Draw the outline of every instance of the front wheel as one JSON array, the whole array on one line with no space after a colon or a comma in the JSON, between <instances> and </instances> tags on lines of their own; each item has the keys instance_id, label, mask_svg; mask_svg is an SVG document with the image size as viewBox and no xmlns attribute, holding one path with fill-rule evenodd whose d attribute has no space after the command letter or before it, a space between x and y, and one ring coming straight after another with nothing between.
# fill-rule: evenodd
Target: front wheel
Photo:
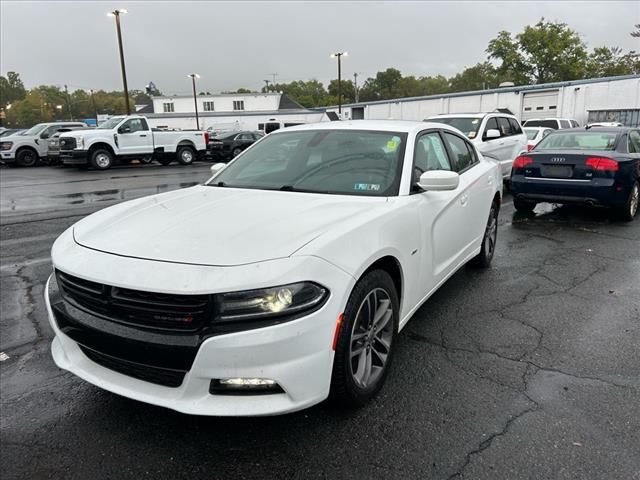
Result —
<instances>
[{"instance_id":1,"label":"front wheel","mask_svg":"<svg viewBox=\"0 0 640 480\"><path fill-rule=\"evenodd\" d=\"M104 149L95 149L91 155L91 160L90 158L91 166L100 170L105 170L110 168L113 164L113 155L108 150Z\"/></svg>"},{"instance_id":2,"label":"front wheel","mask_svg":"<svg viewBox=\"0 0 640 480\"><path fill-rule=\"evenodd\" d=\"M38 155L34 149L28 148L23 149L19 150L16 156L16 164L22 167L30 167L35 166L38 160Z\"/></svg>"},{"instance_id":3,"label":"front wheel","mask_svg":"<svg viewBox=\"0 0 640 480\"><path fill-rule=\"evenodd\" d=\"M640 201L640 183L636 182L632 188L628 198L624 205L616 209L617 216L624 221L632 221L637 213Z\"/></svg>"},{"instance_id":4,"label":"front wheel","mask_svg":"<svg viewBox=\"0 0 640 480\"><path fill-rule=\"evenodd\" d=\"M241 152L242 154L242 149L241 149L237 147L233 149L232 154L232 158L234 158L240 154Z\"/></svg>"},{"instance_id":5,"label":"front wheel","mask_svg":"<svg viewBox=\"0 0 640 480\"><path fill-rule=\"evenodd\" d=\"M388 372L392 360L394 343L397 333L399 317L399 300L393 281L387 272L380 270L374 270L365 275L355 286L347 303L339 329L335 352L331 383L331 397L340 404L353 407L362 406L375 396L382 387Z\"/></svg>"},{"instance_id":6,"label":"front wheel","mask_svg":"<svg viewBox=\"0 0 640 480\"><path fill-rule=\"evenodd\" d=\"M495 250L497 240L498 222L498 218L499 208L497 202L494 201L491 206L489 216L484 234L480 253L470 261L474 267L487 268L490 266Z\"/></svg>"},{"instance_id":7,"label":"front wheel","mask_svg":"<svg viewBox=\"0 0 640 480\"><path fill-rule=\"evenodd\" d=\"M180 164L185 165L189 165L193 163L195 159L195 153L192 147L184 146L178 149L177 154L177 159Z\"/></svg>"}]
</instances>

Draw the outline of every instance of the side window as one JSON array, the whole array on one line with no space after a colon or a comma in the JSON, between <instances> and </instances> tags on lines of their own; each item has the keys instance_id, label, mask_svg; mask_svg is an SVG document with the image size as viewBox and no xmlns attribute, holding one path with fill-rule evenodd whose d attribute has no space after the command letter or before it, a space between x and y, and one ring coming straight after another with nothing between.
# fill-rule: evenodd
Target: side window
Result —
<instances>
[{"instance_id":1,"label":"side window","mask_svg":"<svg viewBox=\"0 0 640 480\"><path fill-rule=\"evenodd\" d=\"M445 170L450 171L452 170L446 150L441 138L437 132L430 132L423 135L417 140L414 155L414 169L412 183L415 184L418 180L421 174L426 171L435 170Z\"/></svg>"},{"instance_id":2,"label":"side window","mask_svg":"<svg viewBox=\"0 0 640 480\"><path fill-rule=\"evenodd\" d=\"M520 126L516 120L512 118L508 118L508 120L510 124L513 136L514 135L518 135L523 133L520 127Z\"/></svg>"},{"instance_id":3,"label":"side window","mask_svg":"<svg viewBox=\"0 0 640 480\"><path fill-rule=\"evenodd\" d=\"M253 136L251 134L245 133L246 134L241 134L239 137L240 140L253 140Z\"/></svg>"},{"instance_id":4,"label":"side window","mask_svg":"<svg viewBox=\"0 0 640 480\"><path fill-rule=\"evenodd\" d=\"M461 172L474 164L477 160L473 149L465 140L458 136L445 131L444 136L450 152L455 164L454 167L454 171Z\"/></svg>"},{"instance_id":5,"label":"side window","mask_svg":"<svg viewBox=\"0 0 640 480\"><path fill-rule=\"evenodd\" d=\"M512 135L511 124L510 126L509 119L504 117L499 117L498 120L499 129L501 133L501 136L508 136Z\"/></svg>"},{"instance_id":6,"label":"side window","mask_svg":"<svg viewBox=\"0 0 640 480\"><path fill-rule=\"evenodd\" d=\"M628 140L628 145L629 153L640 153L640 132L638 131L632 131L629 133Z\"/></svg>"},{"instance_id":7,"label":"side window","mask_svg":"<svg viewBox=\"0 0 640 480\"><path fill-rule=\"evenodd\" d=\"M571 128L570 122L567 120L560 120L560 128Z\"/></svg>"},{"instance_id":8,"label":"side window","mask_svg":"<svg viewBox=\"0 0 640 480\"><path fill-rule=\"evenodd\" d=\"M125 122L122 126L122 128L130 127L130 133L133 133L144 130L148 130L148 128L145 121L143 125L143 119L138 118L134 118Z\"/></svg>"},{"instance_id":9,"label":"side window","mask_svg":"<svg viewBox=\"0 0 640 480\"><path fill-rule=\"evenodd\" d=\"M149 130L149 128L146 120L144 119L140 119L142 128L142 130Z\"/></svg>"},{"instance_id":10,"label":"side window","mask_svg":"<svg viewBox=\"0 0 640 480\"><path fill-rule=\"evenodd\" d=\"M483 135L483 140L487 140L486 133L487 131L491 129L500 131L496 117L493 117L488 119L485 127L485 131Z\"/></svg>"},{"instance_id":11,"label":"side window","mask_svg":"<svg viewBox=\"0 0 640 480\"><path fill-rule=\"evenodd\" d=\"M579 125L577 121L573 120L570 121L572 127L579 127Z\"/></svg>"}]
</instances>

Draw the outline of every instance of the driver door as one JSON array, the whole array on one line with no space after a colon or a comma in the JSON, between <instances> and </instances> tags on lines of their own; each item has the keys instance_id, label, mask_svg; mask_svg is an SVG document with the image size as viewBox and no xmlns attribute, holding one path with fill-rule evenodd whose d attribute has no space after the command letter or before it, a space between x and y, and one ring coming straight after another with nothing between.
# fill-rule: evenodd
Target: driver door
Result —
<instances>
[{"instance_id":1,"label":"driver door","mask_svg":"<svg viewBox=\"0 0 640 480\"><path fill-rule=\"evenodd\" d=\"M143 118L131 118L122 124L118 129L118 146L121 155L143 155L153 153L153 139L152 134L145 119Z\"/></svg>"}]
</instances>

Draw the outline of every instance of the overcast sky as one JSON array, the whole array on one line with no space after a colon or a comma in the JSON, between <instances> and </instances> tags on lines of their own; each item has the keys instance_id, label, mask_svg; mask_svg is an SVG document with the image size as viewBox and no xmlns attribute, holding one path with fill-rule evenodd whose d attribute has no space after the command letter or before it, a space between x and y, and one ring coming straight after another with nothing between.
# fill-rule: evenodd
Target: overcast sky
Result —
<instances>
[{"instance_id":1,"label":"overcast sky","mask_svg":"<svg viewBox=\"0 0 640 480\"><path fill-rule=\"evenodd\" d=\"M195 71L201 75L198 89L214 92L242 87L258 90L276 72L278 82L315 78L325 83L336 76L336 62L328 57L332 51L349 51L349 56L343 62L343 77L351 78L356 71L362 80L388 67L396 67L406 75L451 75L484 59L487 44L502 28L517 34L526 25L535 23L542 17L567 23L580 34L589 47L604 45L640 50L640 41L628 35L640 20L640 2L593 1L475 2L396 1L380 2L353 1L349 2L279 2L105 1L98 2L16 1L0 0L1 33L0 72L18 71L27 87L43 84L67 85L71 88L120 89L121 81L114 19L106 16L106 11L125 7L129 13L121 18L129 89L142 89L152 79L163 93L190 93L190 81L185 74Z\"/></svg>"}]
</instances>

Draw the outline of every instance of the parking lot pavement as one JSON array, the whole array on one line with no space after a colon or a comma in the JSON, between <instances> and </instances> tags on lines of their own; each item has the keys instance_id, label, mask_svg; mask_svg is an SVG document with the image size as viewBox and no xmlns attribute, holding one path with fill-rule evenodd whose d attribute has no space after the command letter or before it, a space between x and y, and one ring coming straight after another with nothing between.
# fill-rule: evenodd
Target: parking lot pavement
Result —
<instances>
[{"instance_id":1,"label":"parking lot pavement","mask_svg":"<svg viewBox=\"0 0 640 480\"><path fill-rule=\"evenodd\" d=\"M0 212L2 219L0 247L0 350L10 357L0 362L1 433L0 470L3 480L18 478L301 478L640 479L640 218L631 223L610 222L605 211L540 205L533 216L516 215L507 194L502 205L497 253L491 270L461 269L421 308L400 335L393 367L381 393L368 407L355 411L340 411L326 403L298 413L279 417L240 419L193 417L129 400L101 390L55 367L48 351L51 337L42 302L43 285L50 271L48 252L56 236L84 215L124 199L191 185L207 178L207 164L190 167L144 167L113 169L108 172L76 171L54 168L0 170Z\"/></svg>"}]
</instances>

